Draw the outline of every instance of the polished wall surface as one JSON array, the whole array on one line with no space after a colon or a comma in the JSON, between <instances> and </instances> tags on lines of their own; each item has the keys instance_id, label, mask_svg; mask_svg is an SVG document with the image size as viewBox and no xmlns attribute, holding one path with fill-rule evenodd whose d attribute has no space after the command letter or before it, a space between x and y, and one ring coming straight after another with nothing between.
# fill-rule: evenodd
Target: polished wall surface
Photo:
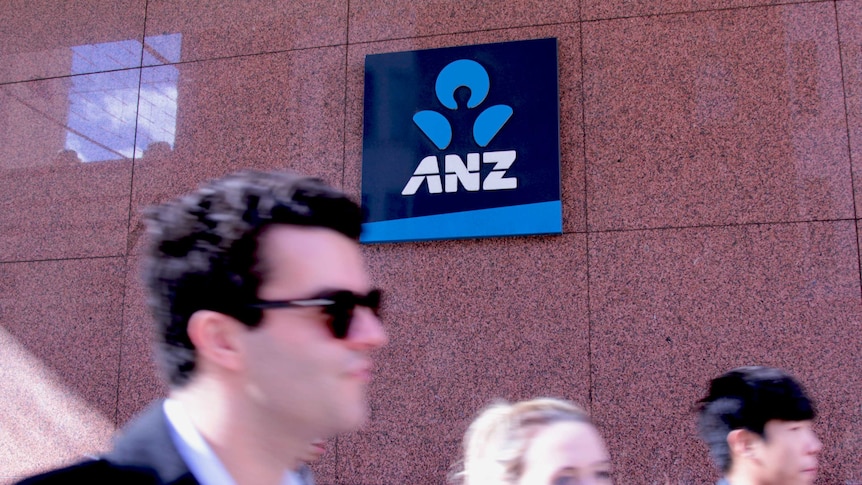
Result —
<instances>
[{"instance_id":1,"label":"polished wall surface","mask_svg":"<svg viewBox=\"0 0 862 485\"><path fill-rule=\"evenodd\" d=\"M144 239L140 211L218 176L243 168L292 169L316 175L358 197L361 184L363 67L366 54L547 37L559 39L562 184L564 235L364 246L375 283L388 291L384 314L391 344L379 353L371 391L372 420L365 429L333 440L317 469L318 484L442 484L457 461L462 434L477 411L494 400L549 395L572 399L587 407L608 440L618 484L704 484L718 477L694 428L693 403L705 392L708 379L732 367L755 363L783 367L799 377L819 404L817 431L824 443L818 484L862 484L862 338L862 280L860 276L862 177L862 1L679 0L519 2L377 0L304 2L170 0L11 0L0 3L0 374L0 403L6 410L0 429L1 483L105 449L114 431L165 389L151 360L149 318L138 273Z\"/></svg>"}]
</instances>

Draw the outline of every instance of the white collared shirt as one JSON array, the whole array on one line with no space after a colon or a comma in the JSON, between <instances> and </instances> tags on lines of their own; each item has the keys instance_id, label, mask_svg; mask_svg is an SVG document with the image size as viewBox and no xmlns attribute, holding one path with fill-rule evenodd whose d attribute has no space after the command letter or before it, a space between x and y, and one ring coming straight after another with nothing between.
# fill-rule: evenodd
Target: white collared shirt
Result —
<instances>
[{"instance_id":1,"label":"white collared shirt","mask_svg":"<svg viewBox=\"0 0 862 485\"><path fill-rule=\"evenodd\" d=\"M236 485L235 481L195 427L182 404L177 400L169 398L163 402L163 409L167 419L172 440L180 455L193 475L201 485ZM281 485L303 485L303 481L296 472L287 469L281 481Z\"/></svg>"}]
</instances>

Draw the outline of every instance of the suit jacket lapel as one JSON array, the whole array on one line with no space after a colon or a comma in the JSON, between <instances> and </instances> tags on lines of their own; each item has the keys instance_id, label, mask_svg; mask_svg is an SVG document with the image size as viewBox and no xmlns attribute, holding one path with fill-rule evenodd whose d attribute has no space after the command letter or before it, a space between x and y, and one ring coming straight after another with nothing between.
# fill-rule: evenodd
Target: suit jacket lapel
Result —
<instances>
[{"instance_id":1,"label":"suit jacket lapel","mask_svg":"<svg viewBox=\"0 0 862 485\"><path fill-rule=\"evenodd\" d=\"M114 448L103 458L118 465L147 467L155 471L163 483L175 485L190 485L198 483L176 449L172 441L170 429L163 410L163 401L159 400L152 404L140 415L123 428L122 432L115 441Z\"/></svg>"}]
</instances>

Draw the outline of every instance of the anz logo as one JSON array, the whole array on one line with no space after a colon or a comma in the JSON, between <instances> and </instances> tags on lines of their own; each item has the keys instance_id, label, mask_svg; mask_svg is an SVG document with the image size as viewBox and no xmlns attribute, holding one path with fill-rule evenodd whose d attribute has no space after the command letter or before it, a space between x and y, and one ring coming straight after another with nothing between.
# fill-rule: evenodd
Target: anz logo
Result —
<instances>
[{"instance_id":1,"label":"anz logo","mask_svg":"<svg viewBox=\"0 0 862 485\"><path fill-rule=\"evenodd\" d=\"M429 155L422 159L400 193L405 196L415 195L424 184L430 194L449 193L457 192L460 187L469 192L509 190L518 188L518 178L506 176L507 171L517 159L516 150L467 153L465 159L459 154ZM466 109L476 109L486 98L490 89L490 78L485 68L474 60L462 59L447 64L437 76L435 88L437 98L444 107L454 111L459 108L454 95L459 88L467 87L470 93ZM472 129L473 140L480 147L484 148L489 144L513 115L513 109L507 105L499 104L483 108L476 117ZM453 138L453 128L446 116L434 110L422 110L413 115L413 121L422 133L441 151L449 147ZM480 168L486 164L491 165L491 170L482 180ZM443 172L439 171L442 156Z\"/></svg>"},{"instance_id":2,"label":"anz logo","mask_svg":"<svg viewBox=\"0 0 862 485\"><path fill-rule=\"evenodd\" d=\"M365 215L361 243L382 243L562 233L562 212L560 164L557 39L547 38L367 55L365 59L364 109L362 159L362 207Z\"/></svg>"}]
</instances>

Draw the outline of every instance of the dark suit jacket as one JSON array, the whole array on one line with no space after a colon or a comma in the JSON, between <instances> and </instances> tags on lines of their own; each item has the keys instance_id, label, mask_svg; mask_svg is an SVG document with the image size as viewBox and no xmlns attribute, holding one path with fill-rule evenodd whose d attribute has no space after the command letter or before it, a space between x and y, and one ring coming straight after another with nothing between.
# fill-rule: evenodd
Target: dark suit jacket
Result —
<instances>
[{"instance_id":1,"label":"dark suit jacket","mask_svg":"<svg viewBox=\"0 0 862 485\"><path fill-rule=\"evenodd\" d=\"M66 483L111 483L135 485L198 485L198 481L193 476L173 445L168 424L162 408L162 401L157 401L126 426L115 441L113 450L99 458L85 461L24 480L19 485L48 485Z\"/></svg>"}]
</instances>

